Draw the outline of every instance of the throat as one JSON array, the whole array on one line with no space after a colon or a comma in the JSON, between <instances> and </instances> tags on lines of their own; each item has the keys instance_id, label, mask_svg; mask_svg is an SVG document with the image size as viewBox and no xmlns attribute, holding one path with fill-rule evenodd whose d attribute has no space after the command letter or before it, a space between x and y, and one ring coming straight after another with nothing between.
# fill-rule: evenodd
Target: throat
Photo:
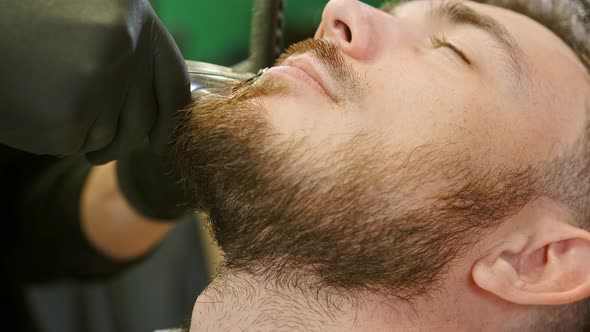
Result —
<instances>
[{"instance_id":1,"label":"throat","mask_svg":"<svg viewBox=\"0 0 590 332\"><path fill-rule=\"evenodd\" d=\"M246 326L251 330L270 331L279 331L284 330L313 332L395 330L397 317L391 311L391 307L383 305L383 301L371 301L367 298L359 299L341 295L341 292L312 292L300 287L279 287L273 282L262 282L250 276L224 276L214 281L197 299L193 312L191 331L243 331Z\"/></svg>"}]
</instances>

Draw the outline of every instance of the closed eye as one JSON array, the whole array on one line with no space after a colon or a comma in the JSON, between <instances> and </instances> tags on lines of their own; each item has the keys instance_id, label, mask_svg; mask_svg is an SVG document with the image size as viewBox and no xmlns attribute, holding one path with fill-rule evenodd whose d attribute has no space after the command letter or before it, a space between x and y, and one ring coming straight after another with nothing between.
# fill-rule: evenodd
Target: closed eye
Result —
<instances>
[{"instance_id":1,"label":"closed eye","mask_svg":"<svg viewBox=\"0 0 590 332\"><path fill-rule=\"evenodd\" d=\"M467 55L460 49L448 41L445 36L431 36L431 42L434 48L438 48L445 47L451 50L463 60L466 64L471 65L471 61Z\"/></svg>"}]
</instances>

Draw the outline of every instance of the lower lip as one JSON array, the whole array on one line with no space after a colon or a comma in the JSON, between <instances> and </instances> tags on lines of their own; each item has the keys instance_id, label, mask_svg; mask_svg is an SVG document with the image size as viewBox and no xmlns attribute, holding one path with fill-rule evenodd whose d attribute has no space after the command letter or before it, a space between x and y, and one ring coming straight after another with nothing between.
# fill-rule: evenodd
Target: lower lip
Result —
<instances>
[{"instance_id":1,"label":"lower lip","mask_svg":"<svg viewBox=\"0 0 590 332\"><path fill-rule=\"evenodd\" d=\"M285 78L289 80L297 81L299 83L304 83L305 86L310 87L317 91L319 93L325 96L329 96L323 87L314 79L304 71L298 68L290 66L276 66L278 67L273 67L267 70L266 74Z\"/></svg>"}]
</instances>

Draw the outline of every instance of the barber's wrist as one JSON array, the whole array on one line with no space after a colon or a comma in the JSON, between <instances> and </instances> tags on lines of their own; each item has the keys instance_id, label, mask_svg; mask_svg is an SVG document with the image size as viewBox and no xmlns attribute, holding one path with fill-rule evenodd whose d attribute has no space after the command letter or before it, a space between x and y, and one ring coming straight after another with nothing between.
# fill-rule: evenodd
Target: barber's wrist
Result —
<instances>
[{"instance_id":1,"label":"barber's wrist","mask_svg":"<svg viewBox=\"0 0 590 332\"><path fill-rule=\"evenodd\" d=\"M183 216L191 212L186 201L183 188L179 185L177 180L169 173L162 158L152 153L148 146L144 148L134 150L118 160L116 166L117 177L120 189L131 207L140 214L151 219L166 221L174 221Z\"/></svg>"},{"instance_id":2,"label":"barber's wrist","mask_svg":"<svg viewBox=\"0 0 590 332\"><path fill-rule=\"evenodd\" d=\"M149 256L160 243L169 231L174 227L174 223L150 219L138 213L128 202L120 190L116 174L116 163L106 163L108 164L93 167L87 179L81 199L81 225L80 230L84 233L88 246L106 263L110 262L117 263L114 267L123 267L135 264Z\"/></svg>"}]
</instances>

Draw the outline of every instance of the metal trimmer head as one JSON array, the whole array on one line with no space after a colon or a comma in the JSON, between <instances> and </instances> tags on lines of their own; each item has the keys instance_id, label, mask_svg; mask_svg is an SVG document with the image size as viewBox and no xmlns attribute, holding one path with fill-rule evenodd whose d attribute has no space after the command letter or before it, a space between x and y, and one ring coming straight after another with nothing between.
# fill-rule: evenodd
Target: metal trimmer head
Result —
<instances>
[{"instance_id":1,"label":"metal trimmer head","mask_svg":"<svg viewBox=\"0 0 590 332\"><path fill-rule=\"evenodd\" d=\"M257 75L250 73L246 73L234 71L232 68L212 64L204 62L191 61L187 60L186 62L189 74L191 85L191 91L193 95L198 94L205 94L223 86L228 83L232 83L238 81L244 81L252 79Z\"/></svg>"},{"instance_id":2,"label":"metal trimmer head","mask_svg":"<svg viewBox=\"0 0 590 332\"><path fill-rule=\"evenodd\" d=\"M268 67L270 67L282 51L283 38L284 18L283 12L284 8L284 0L254 0L250 46L250 57L247 59L231 67L226 67L204 62L186 60L191 83L191 93L195 96L206 94L228 82L233 81L243 81L256 79Z\"/></svg>"}]
</instances>

